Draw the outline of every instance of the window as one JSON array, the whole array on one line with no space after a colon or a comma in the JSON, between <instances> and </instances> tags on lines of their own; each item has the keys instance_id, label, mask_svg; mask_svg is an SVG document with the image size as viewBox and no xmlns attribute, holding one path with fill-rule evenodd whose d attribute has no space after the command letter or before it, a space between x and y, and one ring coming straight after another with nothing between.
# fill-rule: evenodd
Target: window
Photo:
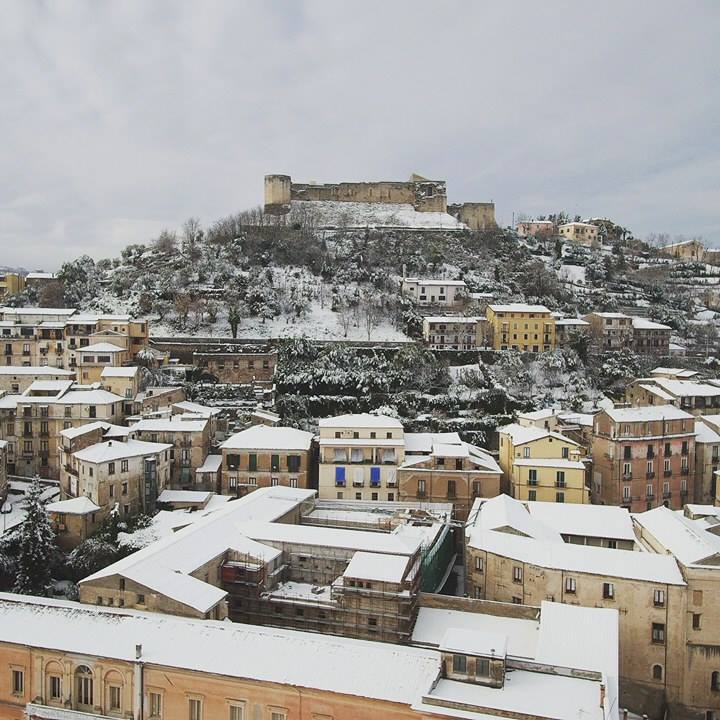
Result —
<instances>
[{"instance_id":1,"label":"window","mask_svg":"<svg viewBox=\"0 0 720 720\"><path fill-rule=\"evenodd\" d=\"M61 677L56 675L49 676L49 694L51 700L62 700L62 684Z\"/></svg>"},{"instance_id":2,"label":"window","mask_svg":"<svg viewBox=\"0 0 720 720\"><path fill-rule=\"evenodd\" d=\"M24 670L12 669L12 693L16 695L22 695L24 692Z\"/></svg>"},{"instance_id":3,"label":"window","mask_svg":"<svg viewBox=\"0 0 720 720\"><path fill-rule=\"evenodd\" d=\"M447 487L447 498L456 498L456 480L448 480Z\"/></svg>"},{"instance_id":4,"label":"window","mask_svg":"<svg viewBox=\"0 0 720 720\"><path fill-rule=\"evenodd\" d=\"M195 698L190 698L188 701L189 716L189 720L202 720L202 700Z\"/></svg>"},{"instance_id":5,"label":"window","mask_svg":"<svg viewBox=\"0 0 720 720\"><path fill-rule=\"evenodd\" d=\"M693 613L692 616L692 629L695 630L700 630L701 628L701 614L697 613Z\"/></svg>"},{"instance_id":6,"label":"window","mask_svg":"<svg viewBox=\"0 0 720 720\"><path fill-rule=\"evenodd\" d=\"M603 599L614 599L614 583L603 583Z\"/></svg>"},{"instance_id":7,"label":"window","mask_svg":"<svg viewBox=\"0 0 720 720\"><path fill-rule=\"evenodd\" d=\"M229 720L244 720L244 704L242 703L231 702L229 705Z\"/></svg>"},{"instance_id":8,"label":"window","mask_svg":"<svg viewBox=\"0 0 720 720\"><path fill-rule=\"evenodd\" d=\"M576 582L575 578L570 577L566 577L565 582L565 589L566 593L572 594L576 594Z\"/></svg>"},{"instance_id":9,"label":"window","mask_svg":"<svg viewBox=\"0 0 720 720\"><path fill-rule=\"evenodd\" d=\"M287 458L288 471L295 473L300 471L301 459L300 455L288 455Z\"/></svg>"},{"instance_id":10,"label":"window","mask_svg":"<svg viewBox=\"0 0 720 720\"><path fill-rule=\"evenodd\" d=\"M558 503L564 503L564 501L565 497L564 492L556 492L556 497L555 501Z\"/></svg>"},{"instance_id":11,"label":"window","mask_svg":"<svg viewBox=\"0 0 720 720\"><path fill-rule=\"evenodd\" d=\"M453 657L453 672L466 673L466 662L467 658L463 655L459 655L455 654Z\"/></svg>"},{"instance_id":12,"label":"window","mask_svg":"<svg viewBox=\"0 0 720 720\"><path fill-rule=\"evenodd\" d=\"M279 485L279 478L277 477L271 477L271 487L274 487Z\"/></svg>"},{"instance_id":13,"label":"window","mask_svg":"<svg viewBox=\"0 0 720 720\"><path fill-rule=\"evenodd\" d=\"M490 673L490 664L489 659L485 658L481 658L477 657L475 661L475 675L481 677L489 677Z\"/></svg>"},{"instance_id":14,"label":"window","mask_svg":"<svg viewBox=\"0 0 720 720\"><path fill-rule=\"evenodd\" d=\"M713 671L711 674L711 690L716 692L720 691L720 671Z\"/></svg>"},{"instance_id":15,"label":"window","mask_svg":"<svg viewBox=\"0 0 720 720\"><path fill-rule=\"evenodd\" d=\"M475 556L475 571L478 572L482 573L483 571L483 558L479 556Z\"/></svg>"},{"instance_id":16,"label":"window","mask_svg":"<svg viewBox=\"0 0 720 720\"><path fill-rule=\"evenodd\" d=\"M426 482L423 478L418 480L418 484L417 493L418 497L424 497L426 494Z\"/></svg>"},{"instance_id":17,"label":"window","mask_svg":"<svg viewBox=\"0 0 720 720\"><path fill-rule=\"evenodd\" d=\"M563 447L562 450L562 458L564 459L568 459L569 455L569 448L567 447Z\"/></svg>"},{"instance_id":18,"label":"window","mask_svg":"<svg viewBox=\"0 0 720 720\"><path fill-rule=\"evenodd\" d=\"M631 489L629 485L627 485L623 487L623 501L626 502L630 501L631 496L630 491L631 493Z\"/></svg>"},{"instance_id":19,"label":"window","mask_svg":"<svg viewBox=\"0 0 720 720\"><path fill-rule=\"evenodd\" d=\"M287 713L285 710L275 709L271 709L270 720L287 720Z\"/></svg>"},{"instance_id":20,"label":"window","mask_svg":"<svg viewBox=\"0 0 720 720\"><path fill-rule=\"evenodd\" d=\"M111 711L117 711L121 710L121 686L111 685L109 688L109 705Z\"/></svg>"},{"instance_id":21,"label":"window","mask_svg":"<svg viewBox=\"0 0 720 720\"><path fill-rule=\"evenodd\" d=\"M257 454L251 452L248 457L248 470L252 472L257 470Z\"/></svg>"},{"instance_id":22,"label":"window","mask_svg":"<svg viewBox=\"0 0 720 720\"><path fill-rule=\"evenodd\" d=\"M128 493L128 482L126 481L122 483L122 493L123 495L127 495Z\"/></svg>"},{"instance_id":23,"label":"window","mask_svg":"<svg viewBox=\"0 0 720 720\"><path fill-rule=\"evenodd\" d=\"M531 448L527 447L523 449L523 455L525 458L529 458L530 456L530 449Z\"/></svg>"},{"instance_id":24,"label":"window","mask_svg":"<svg viewBox=\"0 0 720 720\"><path fill-rule=\"evenodd\" d=\"M75 670L76 686L76 699L77 705L81 708L87 708L94 706L93 697L93 676L91 670L86 666L80 666Z\"/></svg>"},{"instance_id":25,"label":"window","mask_svg":"<svg viewBox=\"0 0 720 720\"><path fill-rule=\"evenodd\" d=\"M538 484L537 475L537 469L533 468L528 470L528 485L534 486Z\"/></svg>"},{"instance_id":26,"label":"window","mask_svg":"<svg viewBox=\"0 0 720 720\"><path fill-rule=\"evenodd\" d=\"M335 467L335 482L336 486L344 486L346 481L345 476L345 467Z\"/></svg>"},{"instance_id":27,"label":"window","mask_svg":"<svg viewBox=\"0 0 720 720\"><path fill-rule=\"evenodd\" d=\"M110 462L108 465L108 474L110 475L114 475L115 473L115 464L114 462Z\"/></svg>"},{"instance_id":28,"label":"window","mask_svg":"<svg viewBox=\"0 0 720 720\"><path fill-rule=\"evenodd\" d=\"M654 589L654 595L653 602L656 607L663 607L665 604L665 591L660 589Z\"/></svg>"},{"instance_id":29,"label":"window","mask_svg":"<svg viewBox=\"0 0 720 720\"><path fill-rule=\"evenodd\" d=\"M523 571L522 567L518 566L513 566L513 582L517 583L521 583L523 579Z\"/></svg>"},{"instance_id":30,"label":"window","mask_svg":"<svg viewBox=\"0 0 720 720\"><path fill-rule=\"evenodd\" d=\"M655 664L652 669L652 676L654 680L663 680L663 669L661 665Z\"/></svg>"},{"instance_id":31,"label":"window","mask_svg":"<svg viewBox=\"0 0 720 720\"><path fill-rule=\"evenodd\" d=\"M145 603L145 595L141 593L137 593L137 604L142 605L146 604Z\"/></svg>"},{"instance_id":32,"label":"window","mask_svg":"<svg viewBox=\"0 0 720 720\"><path fill-rule=\"evenodd\" d=\"M536 501L537 497L537 491L535 490L529 490L528 493L528 500L531 501Z\"/></svg>"},{"instance_id":33,"label":"window","mask_svg":"<svg viewBox=\"0 0 720 720\"><path fill-rule=\"evenodd\" d=\"M665 625L661 623L652 623L651 638L653 643L658 644L665 644Z\"/></svg>"},{"instance_id":34,"label":"window","mask_svg":"<svg viewBox=\"0 0 720 720\"><path fill-rule=\"evenodd\" d=\"M272 471L276 472L280 470L280 462L279 455L277 454L272 454L271 457L271 471Z\"/></svg>"},{"instance_id":35,"label":"window","mask_svg":"<svg viewBox=\"0 0 720 720\"><path fill-rule=\"evenodd\" d=\"M127 472L128 470L128 460L122 460L121 463L121 472Z\"/></svg>"}]
</instances>

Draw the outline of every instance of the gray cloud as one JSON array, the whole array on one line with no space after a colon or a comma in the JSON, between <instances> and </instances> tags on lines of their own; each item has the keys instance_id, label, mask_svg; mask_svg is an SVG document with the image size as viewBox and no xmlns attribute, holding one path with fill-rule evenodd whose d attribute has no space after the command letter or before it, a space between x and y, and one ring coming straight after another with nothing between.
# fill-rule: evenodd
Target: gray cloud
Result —
<instances>
[{"instance_id":1,"label":"gray cloud","mask_svg":"<svg viewBox=\"0 0 720 720\"><path fill-rule=\"evenodd\" d=\"M191 214L208 221L262 202L262 175L282 171L304 180L401 179L414 172L447 179L451 200L495 200L499 219L509 224L513 212L538 213L556 210L613 217L643 236L653 231L702 236L720 245L717 199L720 195L720 82L716 39L720 24L720 4L714 1L562 2L396 2L334 3L316 0L303 2L38 2L5 0L0 7L0 263L51 269L83 252L99 257L115 254L127 243L146 241L165 226L176 227Z\"/></svg>"}]
</instances>

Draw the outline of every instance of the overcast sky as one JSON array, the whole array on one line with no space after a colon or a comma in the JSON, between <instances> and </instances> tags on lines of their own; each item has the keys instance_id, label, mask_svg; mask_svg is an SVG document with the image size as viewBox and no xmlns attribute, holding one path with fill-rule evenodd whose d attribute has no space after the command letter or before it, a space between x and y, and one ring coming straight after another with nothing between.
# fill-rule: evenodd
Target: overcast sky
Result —
<instances>
[{"instance_id":1,"label":"overcast sky","mask_svg":"<svg viewBox=\"0 0 720 720\"><path fill-rule=\"evenodd\" d=\"M387 2L240 2L160 2L0 0L0 264L48 270L85 252L97 258L116 255L125 244L150 240L162 227L177 227L191 214L205 222L261 203L265 173L287 173L299 181L405 179L413 172L447 181L450 201L494 201L499 222L509 224L514 213L536 214L564 209L573 214L611 217L642 237L654 232L700 236L720 246L720 1L540 2Z\"/></svg>"}]
</instances>

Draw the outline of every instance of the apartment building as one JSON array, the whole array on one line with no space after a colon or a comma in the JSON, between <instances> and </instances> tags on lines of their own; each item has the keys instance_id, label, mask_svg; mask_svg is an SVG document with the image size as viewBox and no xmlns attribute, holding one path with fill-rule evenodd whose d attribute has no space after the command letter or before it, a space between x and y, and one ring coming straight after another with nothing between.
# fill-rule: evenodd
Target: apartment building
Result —
<instances>
[{"instance_id":1,"label":"apartment building","mask_svg":"<svg viewBox=\"0 0 720 720\"><path fill-rule=\"evenodd\" d=\"M557 229L558 234L565 239L573 242L589 246L593 245L599 241L599 228L595 225L589 223L579 222L570 222L559 225Z\"/></svg>"},{"instance_id":2,"label":"apartment building","mask_svg":"<svg viewBox=\"0 0 720 720\"><path fill-rule=\"evenodd\" d=\"M77 427L100 420L112 424L119 424L123 418L122 398L96 386L80 385L71 381L34 381L22 395L11 396L12 412L14 419L14 434L5 438L14 446L14 462L11 466L10 473L31 477L37 475L44 478L60 479L59 453L61 430ZM8 416L7 433L11 430Z\"/></svg>"},{"instance_id":3,"label":"apartment building","mask_svg":"<svg viewBox=\"0 0 720 720\"><path fill-rule=\"evenodd\" d=\"M0 365L0 392L12 394L19 394L23 392L34 382L38 380L59 381L75 379L75 372L52 366L12 366Z\"/></svg>"},{"instance_id":4,"label":"apartment building","mask_svg":"<svg viewBox=\"0 0 720 720\"><path fill-rule=\"evenodd\" d=\"M511 349L526 352L544 352L556 349L555 318L547 307L540 305L530 305L522 303L512 303L503 305L495 304L488 305L486 310L487 330L491 347L496 350L506 350Z\"/></svg>"},{"instance_id":5,"label":"apartment building","mask_svg":"<svg viewBox=\"0 0 720 720\"><path fill-rule=\"evenodd\" d=\"M645 318L637 317L632 317L633 333L633 347L636 352L643 355L653 355L664 357L669 355L669 351L670 339L672 331L672 327Z\"/></svg>"},{"instance_id":6,"label":"apartment building","mask_svg":"<svg viewBox=\"0 0 720 720\"><path fill-rule=\"evenodd\" d=\"M398 498L400 502L410 501L440 503L453 503L455 518L465 520L476 497L493 497L499 494L502 471L493 457L483 449L461 441L457 433L405 433L405 461L397 468Z\"/></svg>"},{"instance_id":7,"label":"apartment building","mask_svg":"<svg viewBox=\"0 0 720 720\"><path fill-rule=\"evenodd\" d=\"M583 449L578 443L559 433L532 425L526 426L514 423L498 428L499 442L499 464L503 472L506 485L514 498L521 500L556 502L589 503L589 492L586 486L586 468L583 460Z\"/></svg>"},{"instance_id":8,"label":"apartment building","mask_svg":"<svg viewBox=\"0 0 720 720\"><path fill-rule=\"evenodd\" d=\"M321 419L319 423L319 497L324 498L395 501L397 497L397 468L403 463L405 451L404 430L399 420L387 416L367 414L349 414L336 417Z\"/></svg>"},{"instance_id":9,"label":"apartment building","mask_svg":"<svg viewBox=\"0 0 720 720\"><path fill-rule=\"evenodd\" d=\"M709 505L688 504L681 510L673 511L661 506L633 517L639 543L645 551L671 557L677 561L686 584L685 606L677 616L670 619L671 625L680 624L679 645L667 644L668 659L672 658L680 663L683 672L676 683L668 683L666 690L668 710L671 716L699 720L716 717L720 708L720 606L717 601L720 591L720 537L717 530L720 519L720 508Z\"/></svg>"},{"instance_id":10,"label":"apartment building","mask_svg":"<svg viewBox=\"0 0 720 720\"><path fill-rule=\"evenodd\" d=\"M577 532L600 533L607 543L633 533L631 514L619 515L616 508L597 506L565 506L566 514L531 514L523 504L506 496L490 500L477 502L466 530L466 589L471 596L493 601L534 605L546 600L591 608L613 608L619 612L619 706L653 718L662 718L667 697L683 684L687 590L687 583L673 556L654 552L639 552L588 543L566 541L555 523L566 529L569 514L576 510L583 512L573 524ZM679 713L677 717L705 717Z\"/></svg>"},{"instance_id":11,"label":"apartment building","mask_svg":"<svg viewBox=\"0 0 720 720\"><path fill-rule=\"evenodd\" d=\"M169 444L170 470L169 486L174 489L192 489L195 481L196 470L203 465L205 459L210 452L212 440L209 420L205 418L197 419L188 419L183 415L174 415L167 418L141 420L130 427L130 437L147 442Z\"/></svg>"},{"instance_id":12,"label":"apartment building","mask_svg":"<svg viewBox=\"0 0 720 720\"><path fill-rule=\"evenodd\" d=\"M705 505L713 505L718 494L717 474L720 464L720 415L715 415L704 418L695 419L695 458L693 500L696 504Z\"/></svg>"},{"instance_id":13,"label":"apartment building","mask_svg":"<svg viewBox=\"0 0 720 720\"><path fill-rule=\"evenodd\" d=\"M267 347L247 346L238 346L229 352L225 349L198 351L193 352L193 364L204 371L204 373L216 379L218 383L241 384L263 383L271 384L277 368L278 353L276 349Z\"/></svg>"},{"instance_id":14,"label":"apartment building","mask_svg":"<svg viewBox=\"0 0 720 720\"><path fill-rule=\"evenodd\" d=\"M671 404L695 416L717 413L720 409L720 384L716 381L704 382L686 379L673 379L658 376L647 378L642 378L635 380L627 386L625 393L626 402L636 407Z\"/></svg>"},{"instance_id":15,"label":"apartment building","mask_svg":"<svg viewBox=\"0 0 720 720\"><path fill-rule=\"evenodd\" d=\"M423 318L423 339L430 348L436 350L473 350L485 344L486 322L484 318L473 316L449 315L447 316L428 316Z\"/></svg>"},{"instance_id":16,"label":"apartment building","mask_svg":"<svg viewBox=\"0 0 720 720\"><path fill-rule=\"evenodd\" d=\"M288 427L256 425L234 434L221 444L222 458L222 472L221 485L223 494L242 495L262 487L268 487L281 485L293 488L309 488L312 470L312 451L313 433Z\"/></svg>"},{"instance_id":17,"label":"apartment building","mask_svg":"<svg viewBox=\"0 0 720 720\"><path fill-rule=\"evenodd\" d=\"M12 295L17 294L23 291L25 287L25 277L17 273L8 272L0 273L0 298L6 297Z\"/></svg>"},{"instance_id":18,"label":"apartment building","mask_svg":"<svg viewBox=\"0 0 720 720\"><path fill-rule=\"evenodd\" d=\"M633 348L633 333L632 318L622 313L612 312L592 312L583 318L590 324L590 333L594 346L599 350L619 350L623 348Z\"/></svg>"},{"instance_id":19,"label":"apartment building","mask_svg":"<svg viewBox=\"0 0 720 720\"><path fill-rule=\"evenodd\" d=\"M101 370L99 379L105 389L127 400L132 400L139 394L140 388L141 368L137 366L106 366Z\"/></svg>"},{"instance_id":20,"label":"apartment building","mask_svg":"<svg viewBox=\"0 0 720 720\"><path fill-rule=\"evenodd\" d=\"M695 482L695 419L691 414L672 405L643 407L603 410L595 416L592 448L593 464L593 480L592 485L593 501L613 505L621 505L636 513L661 505L678 508L691 501Z\"/></svg>"},{"instance_id":21,"label":"apartment building","mask_svg":"<svg viewBox=\"0 0 720 720\"><path fill-rule=\"evenodd\" d=\"M409 646L214 621L199 621L165 614L150 614L127 608L94 607L73 602L4 594L0 596L0 662L6 669L0 684L0 698L7 720L32 720L77 716L206 720L256 718L260 720L289 720L337 718L411 720L456 716L459 712L469 720L516 717L532 720L581 716L589 720L619 720L617 689L617 611L568 607L546 601L536 608L483 604L474 612L439 607L425 607L416 633L421 640ZM578 640L571 654L561 640L568 631ZM467 631L470 622L482 630Z\"/></svg>"},{"instance_id":22,"label":"apartment building","mask_svg":"<svg viewBox=\"0 0 720 720\"><path fill-rule=\"evenodd\" d=\"M135 358L140 351L145 349L149 341L149 327L147 321L132 319L129 315L107 314L90 314L73 311L65 323L65 336L67 347L67 367L74 367L77 363L77 352L91 345L101 343L108 343L124 347L131 359Z\"/></svg>"},{"instance_id":23,"label":"apartment building","mask_svg":"<svg viewBox=\"0 0 720 720\"><path fill-rule=\"evenodd\" d=\"M75 352L74 364L69 367L76 367L78 376L83 383L91 383L100 382L105 367L119 368L130 362L130 353L125 347L106 341L104 342L96 342L79 349Z\"/></svg>"},{"instance_id":24,"label":"apartment building","mask_svg":"<svg viewBox=\"0 0 720 720\"><path fill-rule=\"evenodd\" d=\"M7 495L8 488L7 477L7 469L8 455L7 453L8 445L7 441L0 440L0 508L4 502Z\"/></svg>"},{"instance_id":25,"label":"apartment building","mask_svg":"<svg viewBox=\"0 0 720 720\"><path fill-rule=\"evenodd\" d=\"M169 482L170 452L172 444L147 442L127 438L123 440L104 440L71 453L63 472L71 479L68 485L63 487L63 495L70 496L65 505L61 502L54 510L59 542L66 547L73 547L83 541L108 514L115 506L122 516L136 515L140 512L152 513L155 509L157 498ZM81 530L85 533L75 533L72 525L66 522L67 508L74 507L73 500L86 499L96 506L95 510L86 508L86 512L92 512L93 523Z\"/></svg>"},{"instance_id":26,"label":"apartment building","mask_svg":"<svg viewBox=\"0 0 720 720\"><path fill-rule=\"evenodd\" d=\"M401 284L401 293L419 305L432 306L430 305L454 308L463 307L467 301L468 293L467 287L464 281L459 280L404 278Z\"/></svg>"}]
</instances>

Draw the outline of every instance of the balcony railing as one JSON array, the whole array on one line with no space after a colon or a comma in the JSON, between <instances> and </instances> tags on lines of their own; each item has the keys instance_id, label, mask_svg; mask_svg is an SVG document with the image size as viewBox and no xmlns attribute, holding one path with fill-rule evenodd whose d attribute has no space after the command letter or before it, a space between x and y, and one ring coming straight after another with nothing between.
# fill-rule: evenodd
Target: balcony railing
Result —
<instances>
[{"instance_id":1,"label":"balcony railing","mask_svg":"<svg viewBox=\"0 0 720 720\"><path fill-rule=\"evenodd\" d=\"M665 478L666 477L670 477L672 475L672 471L670 470L664 470L663 474Z\"/></svg>"},{"instance_id":2,"label":"balcony railing","mask_svg":"<svg viewBox=\"0 0 720 720\"><path fill-rule=\"evenodd\" d=\"M681 468L681 475L685 475L685 476L689 474L689 468Z\"/></svg>"},{"instance_id":3,"label":"balcony railing","mask_svg":"<svg viewBox=\"0 0 720 720\"><path fill-rule=\"evenodd\" d=\"M655 475L654 471L648 471L646 474L646 478L648 479L652 479L656 476Z\"/></svg>"}]
</instances>

